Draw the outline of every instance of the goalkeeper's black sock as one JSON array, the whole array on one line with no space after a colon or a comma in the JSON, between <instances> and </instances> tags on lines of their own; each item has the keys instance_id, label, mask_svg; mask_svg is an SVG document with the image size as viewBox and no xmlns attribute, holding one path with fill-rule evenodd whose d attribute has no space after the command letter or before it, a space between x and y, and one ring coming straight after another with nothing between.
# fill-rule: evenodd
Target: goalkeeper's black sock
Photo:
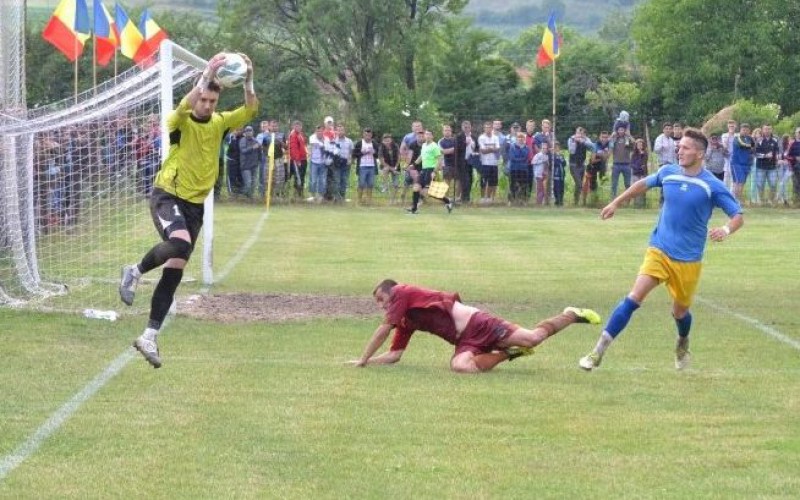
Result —
<instances>
[{"instance_id":1,"label":"goalkeeper's black sock","mask_svg":"<svg viewBox=\"0 0 800 500\"><path fill-rule=\"evenodd\" d=\"M150 316L148 324L149 328L159 329L168 313L174 299L175 292L182 279L183 273L183 269L169 268L162 269L162 276L158 283L152 296Z\"/></svg>"},{"instance_id":2,"label":"goalkeeper's black sock","mask_svg":"<svg viewBox=\"0 0 800 500\"><path fill-rule=\"evenodd\" d=\"M419 191L415 191L413 192L412 201L412 212L416 212L418 208L418 204L420 199L420 193Z\"/></svg>"},{"instance_id":3,"label":"goalkeeper's black sock","mask_svg":"<svg viewBox=\"0 0 800 500\"><path fill-rule=\"evenodd\" d=\"M443 203L445 204L449 204L450 202L449 198L445 196L445 197L442 198Z\"/></svg>"}]
</instances>

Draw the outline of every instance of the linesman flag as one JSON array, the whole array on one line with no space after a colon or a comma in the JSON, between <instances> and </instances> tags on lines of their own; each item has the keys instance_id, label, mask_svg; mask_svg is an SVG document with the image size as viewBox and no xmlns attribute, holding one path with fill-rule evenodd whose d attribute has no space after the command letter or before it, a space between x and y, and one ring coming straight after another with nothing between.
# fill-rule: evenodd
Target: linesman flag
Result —
<instances>
[{"instance_id":1,"label":"linesman flag","mask_svg":"<svg viewBox=\"0 0 800 500\"><path fill-rule=\"evenodd\" d=\"M541 45L537 54L537 67L542 68L552 63L559 57L561 40L557 32L555 18L555 12L552 12L549 17L548 23L544 31Z\"/></svg>"},{"instance_id":2,"label":"linesman flag","mask_svg":"<svg viewBox=\"0 0 800 500\"><path fill-rule=\"evenodd\" d=\"M124 9L117 3L115 6L115 20L119 35L121 52L123 56L138 62L136 55L144 41L142 34L128 16Z\"/></svg>"},{"instance_id":3,"label":"linesman flag","mask_svg":"<svg viewBox=\"0 0 800 500\"><path fill-rule=\"evenodd\" d=\"M82 53L86 40L90 37L91 29L86 0L61 0L57 6L41 35L45 40L53 45L73 63Z\"/></svg>"},{"instance_id":4,"label":"linesman flag","mask_svg":"<svg viewBox=\"0 0 800 500\"><path fill-rule=\"evenodd\" d=\"M109 12L100 0L94 0L94 23L95 45L95 51L97 63L102 66L106 66L114 56L116 49L119 45L119 39L115 22Z\"/></svg>"}]
</instances>

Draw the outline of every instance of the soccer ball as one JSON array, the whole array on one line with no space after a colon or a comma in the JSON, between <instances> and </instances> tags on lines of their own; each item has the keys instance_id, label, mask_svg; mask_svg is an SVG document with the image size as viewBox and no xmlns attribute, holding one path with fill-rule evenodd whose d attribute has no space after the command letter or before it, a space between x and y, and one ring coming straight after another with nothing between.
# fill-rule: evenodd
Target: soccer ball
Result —
<instances>
[{"instance_id":1,"label":"soccer ball","mask_svg":"<svg viewBox=\"0 0 800 500\"><path fill-rule=\"evenodd\" d=\"M225 63L217 70L217 78L222 86L226 88L231 88L241 85L245 80L247 72L247 65L243 57L238 54L232 53L228 53L225 57Z\"/></svg>"}]
</instances>

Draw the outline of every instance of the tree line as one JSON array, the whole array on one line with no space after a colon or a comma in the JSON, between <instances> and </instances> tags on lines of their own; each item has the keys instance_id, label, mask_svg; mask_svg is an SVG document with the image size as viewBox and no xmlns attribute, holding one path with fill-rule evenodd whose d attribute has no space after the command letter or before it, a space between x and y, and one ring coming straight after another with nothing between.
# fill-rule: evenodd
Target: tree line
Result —
<instances>
[{"instance_id":1,"label":"tree line","mask_svg":"<svg viewBox=\"0 0 800 500\"><path fill-rule=\"evenodd\" d=\"M535 68L534 59L545 26L535 24L510 40L477 27L463 12L467 0L228 0L218 3L219 22L185 12L160 14L158 22L178 44L207 57L223 49L248 53L257 68L256 86L266 116L315 122L332 113L351 125L399 132L406 130L411 119L420 119L427 124L498 117L511 121L551 116L552 68ZM796 83L800 68L800 2L789 0L736 0L663 2L651 0L638 5L630 16L611 15L597 34L587 35L569 27L570 13L566 7L559 20L563 48L555 70L558 128L565 134L579 124L608 123L625 108L639 124L670 119L698 125L720 109L743 98L756 107L767 104L789 123L799 117L800 105ZM69 97L72 91L72 66L41 39L41 26L27 26L28 104L34 106ZM91 88L91 56L80 59L81 89ZM99 79L112 77L112 68L101 68ZM131 64L120 58L120 71Z\"/></svg>"}]
</instances>

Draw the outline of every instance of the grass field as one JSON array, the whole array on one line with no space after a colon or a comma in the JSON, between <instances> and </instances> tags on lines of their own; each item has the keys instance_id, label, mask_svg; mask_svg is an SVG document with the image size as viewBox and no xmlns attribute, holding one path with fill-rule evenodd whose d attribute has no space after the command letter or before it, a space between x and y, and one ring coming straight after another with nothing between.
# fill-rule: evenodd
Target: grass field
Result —
<instances>
[{"instance_id":1,"label":"grass field","mask_svg":"<svg viewBox=\"0 0 800 500\"><path fill-rule=\"evenodd\" d=\"M142 328L145 316L127 317L115 323L87 320L76 315L46 314L0 309L2 360L0 364L0 472L0 498L579 498L800 498L800 335L795 307L799 212L779 210L748 212L744 229L725 244L709 244L692 335L693 367L684 373L673 370L674 327L665 290L657 289L595 373L580 372L576 361L593 346L600 329L578 325L547 341L535 354L477 376L456 375L447 370L452 348L437 338L418 333L398 366L358 369L343 364L359 354L380 318L323 319L280 323L217 323L178 316L166 326L160 344L165 367L155 371L125 349ZM397 209L275 207L249 250L209 293L293 292L363 296L383 276L459 292L468 303L482 303L511 320L530 325L570 304L592 306L605 315L630 288L657 212L624 210L612 221L600 222L594 210L463 209L448 217L440 206L425 205L417 218L400 215ZM239 255L264 211L259 207L225 206L217 210L216 270ZM122 359L119 373L96 386L91 396L79 396L113 361ZM70 418L60 423L49 419L75 397ZM182 296L199 292L200 284L181 287ZM17 467L7 466L15 457L24 457Z\"/></svg>"}]
</instances>

